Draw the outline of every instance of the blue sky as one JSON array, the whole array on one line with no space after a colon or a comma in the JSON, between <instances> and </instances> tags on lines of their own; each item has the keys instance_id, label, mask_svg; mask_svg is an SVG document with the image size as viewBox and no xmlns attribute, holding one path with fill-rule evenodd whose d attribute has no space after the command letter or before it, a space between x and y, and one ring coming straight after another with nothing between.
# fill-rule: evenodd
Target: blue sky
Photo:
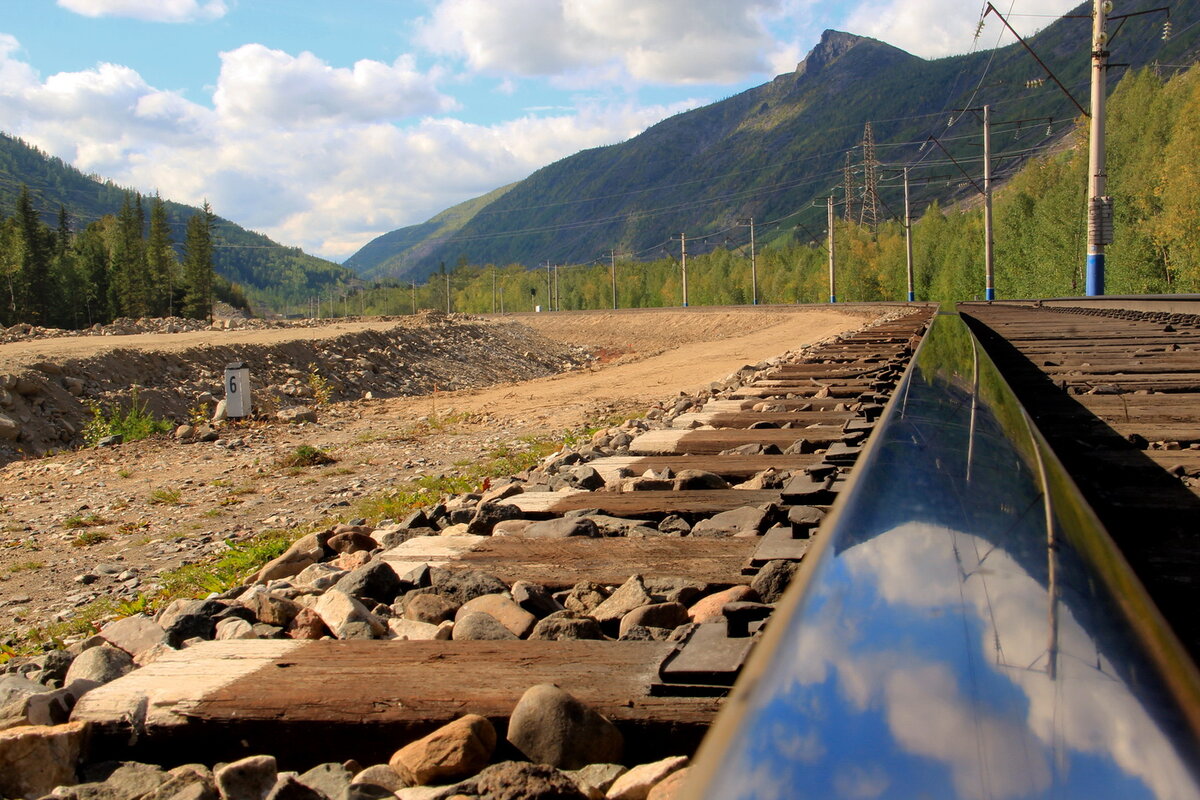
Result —
<instances>
[{"instance_id":1,"label":"blue sky","mask_svg":"<svg viewBox=\"0 0 1200 800\"><path fill-rule=\"evenodd\" d=\"M284 242L339 261L382 232L423 221L445 208L515 180L581 149L622 141L669 115L725 97L790 71L829 26L878 38L929 58L972 49L981 4L952 0L352 0L18 0L0 20L0 127L89 172L182 202L211 201L218 213ZM1007 0L1017 12L1060 13L1075 4L1066 0ZM993 20L979 39L983 47L996 43L1001 30ZM1043 26L1047 17L1014 17L1026 31Z\"/></svg>"}]
</instances>

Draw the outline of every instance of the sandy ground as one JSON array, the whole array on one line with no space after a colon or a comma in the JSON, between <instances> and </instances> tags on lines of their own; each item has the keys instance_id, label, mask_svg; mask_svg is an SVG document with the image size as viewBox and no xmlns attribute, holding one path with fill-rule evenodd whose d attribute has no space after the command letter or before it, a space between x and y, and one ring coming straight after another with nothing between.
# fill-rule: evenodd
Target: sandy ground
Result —
<instances>
[{"instance_id":1,"label":"sandy ground","mask_svg":"<svg viewBox=\"0 0 1200 800\"><path fill-rule=\"evenodd\" d=\"M654 312L585 312L516 317L550 337L595 347L607 360L591 370L477 390L426 396L339 403L322 410L319 423L294 426L272 422L237 423L222 432L236 447L178 443L168 437L8 464L0 469L0 608L9 634L62 617L100 595L129 598L151 586L157 573L225 551L228 542L274 527L288 527L351 514L359 499L426 475L448 474L500 447L521 447L525 437L551 437L616 413L637 417L650 405L717 380L743 366L863 325L879 314L863 310L666 310ZM281 336L328 336L381 323L348 323L316 329L252 331L48 340L2 347L0 359L58 360L85 355L104 347L177 348L244 336L253 341L277 340ZM301 444L319 446L339 459L338 464L294 474L275 466L279 458ZM458 411L451 425L432 430L426 422L431 415L443 418Z\"/></svg>"}]
</instances>

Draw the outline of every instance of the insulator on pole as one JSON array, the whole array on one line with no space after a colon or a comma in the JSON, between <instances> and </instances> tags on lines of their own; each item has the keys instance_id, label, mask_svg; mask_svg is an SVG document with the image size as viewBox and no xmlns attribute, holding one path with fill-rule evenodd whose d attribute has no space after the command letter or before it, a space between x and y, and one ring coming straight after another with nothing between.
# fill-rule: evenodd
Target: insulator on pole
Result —
<instances>
[{"instance_id":1,"label":"insulator on pole","mask_svg":"<svg viewBox=\"0 0 1200 800\"><path fill-rule=\"evenodd\" d=\"M1172 23L1169 19L1164 22L1161 39L1164 41L1169 41L1172 35Z\"/></svg>"}]
</instances>

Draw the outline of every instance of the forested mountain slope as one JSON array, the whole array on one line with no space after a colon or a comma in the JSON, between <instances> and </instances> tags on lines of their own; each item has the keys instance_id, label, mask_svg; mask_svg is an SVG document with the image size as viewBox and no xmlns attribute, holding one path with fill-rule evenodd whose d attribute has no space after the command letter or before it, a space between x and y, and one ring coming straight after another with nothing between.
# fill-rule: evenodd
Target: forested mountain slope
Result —
<instances>
[{"instance_id":1,"label":"forested mountain slope","mask_svg":"<svg viewBox=\"0 0 1200 800\"><path fill-rule=\"evenodd\" d=\"M689 238L724 233L740 219L790 220L789 225L763 229L766 237L787 235L798 223L813 230L824 228L824 209L809 207L813 200L841 193L844 153L862 141L865 123L871 121L881 164L921 163L929 168L914 170L914 199L922 208L934 197L945 203L964 196L961 175L947 176L947 159L926 140L934 134L959 161L978 164L980 122L961 107L992 104L995 121L1030 120L1026 125L1005 127L1005 139L997 142L999 175L1011 175L1048 137L1066 130L1081 111L1049 80L1029 88L1027 82L1046 76L1020 44L948 58L927 61L875 40L830 30L794 72L720 102L669 118L624 143L584 151L542 169L507 190L457 207L458 227L454 230L431 222L384 235L346 263L372 274L423 279L444 263L501 264L586 263L614 249L643 260L661 255L674 233L686 233ZM1194 57L1200 34L1200 0L1182 0L1170 6L1175 38L1162 41L1162 13L1129 18L1113 42L1113 62L1137 67L1155 61L1178 64ZM1075 97L1087 104L1090 26L1088 20L1062 18L1028 41ZM883 215L894 217L900 197L893 185ZM1072 12L1088 15L1090 2ZM1113 84L1127 68L1112 73Z\"/></svg>"}]
</instances>

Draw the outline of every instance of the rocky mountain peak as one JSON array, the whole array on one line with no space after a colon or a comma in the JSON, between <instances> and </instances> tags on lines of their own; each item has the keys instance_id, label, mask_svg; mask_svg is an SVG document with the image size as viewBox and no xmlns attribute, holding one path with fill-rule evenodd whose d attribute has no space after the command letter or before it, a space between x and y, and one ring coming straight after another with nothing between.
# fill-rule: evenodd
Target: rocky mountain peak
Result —
<instances>
[{"instance_id":1,"label":"rocky mountain peak","mask_svg":"<svg viewBox=\"0 0 1200 800\"><path fill-rule=\"evenodd\" d=\"M835 61L860 42L866 41L866 37L829 29L824 32L819 42L797 66L796 75L816 74Z\"/></svg>"}]
</instances>

